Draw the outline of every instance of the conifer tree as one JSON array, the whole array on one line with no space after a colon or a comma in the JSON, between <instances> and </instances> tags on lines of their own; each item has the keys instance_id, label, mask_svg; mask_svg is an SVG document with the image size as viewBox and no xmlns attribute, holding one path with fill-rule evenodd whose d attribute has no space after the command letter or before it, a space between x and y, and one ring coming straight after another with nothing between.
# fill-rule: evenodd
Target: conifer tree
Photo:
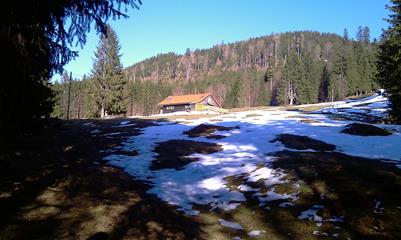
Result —
<instances>
[{"instance_id":1,"label":"conifer tree","mask_svg":"<svg viewBox=\"0 0 401 240\"><path fill-rule=\"evenodd\" d=\"M115 19L128 17L126 13L129 7L139 8L140 0L82 0L78 1L74 0L51 1L45 0L31 0L29 1L9 1L0 8L3 23L0 27L0 44L2 57L7 60L2 62L2 81L0 81L0 132L4 131L11 134L17 134L23 132L29 132L45 123L52 110L53 96L50 79L54 73L62 73L64 65L77 56L77 52L69 47L76 45L84 46L88 31L93 27L99 32L104 32L104 28L108 19Z\"/></svg>"},{"instance_id":2,"label":"conifer tree","mask_svg":"<svg viewBox=\"0 0 401 240\"><path fill-rule=\"evenodd\" d=\"M257 99L258 106L263 106L268 105L271 99L271 93L273 86L273 72L272 67L269 67L262 78L260 78L259 83L259 89ZM267 90L270 89L270 91Z\"/></svg>"},{"instance_id":3,"label":"conifer tree","mask_svg":"<svg viewBox=\"0 0 401 240\"><path fill-rule=\"evenodd\" d=\"M225 104L227 106L231 108L240 107L242 107L244 104L244 98L243 83L241 79L242 78L237 77L239 78L235 79L230 91L226 99Z\"/></svg>"},{"instance_id":4,"label":"conifer tree","mask_svg":"<svg viewBox=\"0 0 401 240\"><path fill-rule=\"evenodd\" d=\"M349 40L349 34L347 29L345 27L343 34L343 39L345 40Z\"/></svg>"},{"instance_id":5,"label":"conifer tree","mask_svg":"<svg viewBox=\"0 0 401 240\"><path fill-rule=\"evenodd\" d=\"M393 12L388 20L387 20L390 24L389 28L383 32L379 55L379 80L388 93L392 104L392 109L391 114L394 121L401 122L401 0L391 0L392 5L387 8Z\"/></svg>"},{"instance_id":6,"label":"conifer tree","mask_svg":"<svg viewBox=\"0 0 401 240\"><path fill-rule=\"evenodd\" d=\"M323 68L322 74L320 79L319 92L319 97L318 95L319 102L323 102L328 100L328 90L330 78L328 68L326 64Z\"/></svg>"},{"instance_id":7,"label":"conifer tree","mask_svg":"<svg viewBox=\"0 0 401 240\"><path fill-rule=\"evenodd\" d=\"M81 81L82 87L85 95L84 98L84 107L85 111L83 115L83 116L87 118L91 118L98 117L99 113L95 99L96 99L95 94L92 87L93 85L93 79L89 78L85 75L84 75Z\"/></svg>"},{"instance_id":8,"label":"conifer tree","mask_svg":"<svg viewBox=\"0 0 401 240\"><path fill-rule=\"evenodd\" d=\"M304 80L305 80L303 84L304 86L303 91L305 92L303 93L304 99L304 103L316 103L318 100L318 90L319 84L320 78L319 80L320 74L320 64L312 59L311 53L307 53L303 58L303 64L305 75Z\"/></svg>"},{"instance_id":9,"label":"conifer tree","mask_svg":"<svg viewBox=\"0 0 401 240\"><path fill-rule=\"evenodd\" d=\"M305 74L303 65L301 60L299 56L295 51L291 51L289 55L286 63L283 70L283 77L280 83L279 88L277 92L280 96L278 100L280 104L287 104L292 105L296 103L306 103L306 98L305 89L307 88L305 78Z\"/></svg>"},{"instance_id":10,"label":"conifer tree","mask_svg":"<svg viewBox=\"0 0 401 240\"><path fill-rule=\"evenodd\" d=\"M356 58L352 44L353 43L346 43L344 46L344 57L346 64L346 72L345 74L347 79L348 91L347 95L353 95L357 94L358 87L360 79L359 73L358 72Z\"/></svg>"},{"instance_id":11,"label":"conifer tree","mask_svg":"<svg viewBox=\"0 0 401 240\"><path fill-rule=\"evenodd\" d=\"M92 71L93 77L92 88L93 94L96 103L100 112L100 116L103 117L109 114L116 114L125 113L127 108L126 87L127 82L123 73L123 68L120 60L121 54L119 53L121 48L119 41L115 32L110 26L107 26L106 33L101 36L97 49L95 53L95 58Z\"/></svg>"},{"instance_id":12,"label":"conifer tree","mask_svg":"<svg viewBox=\"0 0 401 240\"><path fill-rule=\"evenodd\" d=\"M331 99L333 100L337 100L342 99L346 96L348 92L347 79L346 73L347 69L345 56L344 55L344 51L342 47L340 47L336 52L336 54L332 76L330 80L329 93Z\"/></svg>"}]
</instances>

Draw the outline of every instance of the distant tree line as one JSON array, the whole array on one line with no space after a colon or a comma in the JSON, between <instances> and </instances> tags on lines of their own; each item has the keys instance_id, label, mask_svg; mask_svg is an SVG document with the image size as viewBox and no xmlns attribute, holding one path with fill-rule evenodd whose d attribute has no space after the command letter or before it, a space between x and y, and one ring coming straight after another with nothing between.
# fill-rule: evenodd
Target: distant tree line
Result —
<instances>
[{"instance_id":1,"label":"distant tree line","mask_svg":"<svg viewBox=\"0 0 401 240\"><path fill-rule=\"evenodd\" d=\"M91 76L84 79L72 81L77 92L72 95L70 111L74 112L73 117L97 117L107 114L138 115L153 114L159 112L156 104L169 95L197 93L212 91L220 102L227 108L269 105L285 105L315 103L325 101L340 100L347 96L368 93L378 88L376 80L378 45L376 40L370 41L369 27L359 27L355 39L350 39L346 29L343 36L332 34L304 31L270 35L229 44L220 44L208 49L191 51L188 48L183 56L172 53L158 55L123 69L119 61L119 49L118 40L114 33L109 35L116 39L117 45L110 47L102 39L95 55L94 69ZM117 72L106 70L110 77L116 76L119 89L118 95L103 85L104 91L100 91L99 79L102 75L99 71L101 63L106 57L117 66ZM53 116L64 118L66 110L65 101L65 88L66 81L62 80L54 85L58 93L57 102ZM111 98L109 105L116 107L102 112L101 101ZM114 56L102 51L114 47ZM97 85L98 91L94 92L93 87ZM109 104L104 103L103 110Z\"/></svg>"}]
</instances>

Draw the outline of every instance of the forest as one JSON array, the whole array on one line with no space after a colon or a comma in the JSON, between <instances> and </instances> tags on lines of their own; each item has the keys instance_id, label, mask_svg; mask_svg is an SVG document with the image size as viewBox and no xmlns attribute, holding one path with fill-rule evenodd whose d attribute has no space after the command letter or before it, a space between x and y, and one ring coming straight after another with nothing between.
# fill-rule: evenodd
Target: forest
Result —
<instances>
[{"instance_id":1,"label":"forest","mask_svg":"<svg viewBox=\"0 0 401 240\"><path fill-rule=\"evenodd\" d=\"M169 95L213 92L224 108L248 107L272 105L281 105L304 104L339 100L351 95L358 95L371 92L377 89L377 59L379 43L375 38L371 41L369 27L359 27L355 38L351 38L346 28L343 35L305 31L278 33L228 44L222 43L207 49L186 50L183 55L172 53L160 54L127 67L123 68L119 58L120 45L116 33L109 27L112 33L102 37L97 49L91 75L78 79L72 78L67 72L60 80L55 82L52 87L55 93L55 103L52 116L63 119L70 118L84 118L101 117L107 115L148 115L158 113L157 103ZM114 83L104 83L103 88L120 89L116 91L99 91L99 76L105 72L110 75L110 79L118 76ZM110 70L98 68L102 62L110 62ZM114 109L107 108L107 104L114 107Z\"/></svg>"}]
</instances>

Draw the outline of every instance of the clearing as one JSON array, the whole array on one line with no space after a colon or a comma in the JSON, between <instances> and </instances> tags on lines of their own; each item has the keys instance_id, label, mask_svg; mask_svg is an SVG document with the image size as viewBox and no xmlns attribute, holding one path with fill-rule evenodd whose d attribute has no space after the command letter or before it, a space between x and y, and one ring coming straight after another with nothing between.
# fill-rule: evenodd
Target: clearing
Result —
<instances>
[{"instance_id":1,"label":"clearing","mask_svg":"<svg viewBox=\"0 0 401 240\"><path fill-rule=\"evenodd\" d=\"M223 239L401 239L401 126L380 124L388 109L388 99L375 94L366 98L329 104L307 105L288 108L278 107L238 110L222 115L178 116L105 120L88 120L64 122L36 136L28 136L4 141L1 157L0 222L0 236L4 239L27 238L88 239ZM15 142L24 147L15 150Z\"/></svg>"}]
</instances>

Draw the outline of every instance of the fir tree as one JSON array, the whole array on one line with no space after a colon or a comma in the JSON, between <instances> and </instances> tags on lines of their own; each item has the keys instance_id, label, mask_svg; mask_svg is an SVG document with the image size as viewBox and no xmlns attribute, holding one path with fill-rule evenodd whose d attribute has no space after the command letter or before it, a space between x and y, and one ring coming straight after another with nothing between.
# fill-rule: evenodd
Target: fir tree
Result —
<instances>
[{"instance_id":1,"label":"fir tree","mask_svg":"<svg viewBox=\"0 0 401 240\"><path fill-rule=\"evenodd\" d=\"M379 55L379 80L388 93L392 104L392 109L391 114L394 121L401 122L401 51L401 0L391 0L392 5L387 8L393 12L388 20L387 20L390 24L389 28L383 32Z\"/></svg>"},{"instance_id":2,"label":"fir tree","mask_svg":"<svg viewBox=\"0 0 401 240\"><path fill-rule=\"evenodd\" d=\"M306 90L307 86L306 85L304 68L301 60L298 53L291 51L289 55L286 63L283 70L283 77L279 85L278 94L281 95L278 99L280 104L287 104L292 105L296 103L306 103Z\"/></svg>"},{"instance_id":3,"label":"fir tree","mask_svg":"<svg viewBox=\"0 0 401 240\"><path fill-rule=\"evenodd\" d=\"M360 77L358 72L358 68L356 60L356 57L354 53L354 49L352 45L352 43L346 43L344 46L344 56L346 64L346 72L345 74L347 79L348 91L347 95L353 95L357 94L358 90L359 80L360 82Z\"/></svg>"},{"instance_id":4,"label":"fir tree","mask_svg":"<svg viewBox=\"0 0 401 240\"><path fill-rule=\"evenodd\" d=\"M344 51L342 46L336 52L336 54L332 76L330 80L329 90L329 94L332 100L337 100L342 99L347 95L348 91L346 71L347 71L346 60L344 55Z\"/></svg>"},{"instance_id":5,"label":"fir tree","mask_svg":"<svg viewBox=\"0 0 401 240\"><path fill-rule=\"evenodd\" d=\"M268 105L271 99L271 93L273 86L273 74L272 67L269 67L262 78L260 78L259 83L259 89L257 99L258 106L263 106ZM268 90L269 88L270 90L270 91Z\"/></svg>"},{"instance_id":6,"label":"fir tree","mask_svg":"<svg viewBox=\"0 0 401 240\"><path fill-rule=\"evenodd\" d=\"M93 77L93 85L92 87L96 103L100 112L100 116L103 117L109 114L118 114L126 112L127 105L126 96L126 80L123 73L123 68L120 60L121 54L119 53L121 48L115 31L109 26L107 27L106 33L101 36L97 50L95 53L95 58L92 71Z\"/></svg>"},{"instance_id":7,"label":"fir tree","mask_svg":"<svg viewBox=\"0 0 401 240\"><path fill-rule=\"evenodd\" d=\"M319 97L318 95L319 102L323 102L328 100L328 90L330 79L329 72L327 68L327 64L323 67L323 71L320 79L319 92Z\"/></svg>"},{"instance_id":8,"label":"fir tree","mask_svg":"<svg viewBox=\"0 0 401 240\"><path fill-rule=\"evenodd\" d=\"M347 41L349 40L349 34L347 29L345 27L343 34L343 39Z\"/></svg>"},{"instance_id":9,"label":"fir tree","mask_svg":"<svg viewBox=\"0 0 401 240\"><path fill-rule=\"evenodd\" d=\"M49 117L52 110L52 96L51 85L49 80L54 73L62 73L64 65L77 56L77 52L73 51L70 46L79 45L83 46L86 41L86 35L93 26L98 32L104 32L106 21L110 18L115 19L128 16L123 12L130 7L137 7L142 2L135 0L82 0L78 1L72 0L54 1L40 0L21 1L10 1L3 5L0 10L3 22L0 27L0 44L3 58L7 60L2 63L2 81L0 81L0 131L6 131L13 134L23 131L31 131Z\"/></svg>"},{"instance_id":10,"label":"fir tree","mask_svg":"<svg viewBox=\"0 0 401 240\"><path fill-rule=\"evenodd\" d=\"M81 81L82 87L85 95L84 98L84 112L83 116L87 118L91 118L98 117L100 112L98 111L96 101L96 97L92 87L93 85L93 80L85 75L84 75L82 80Z\"/></svg>"},{"instance_id":11,"label":"fir tree","mask_svg":"<svg viewBox=\"0 0 401 240\"><path fill-rule=\"evenodd\" d=\"M241 78L237 78L234 82L234 83L227 97L227 102L229 103L226 103L227 106L232 108L241 107L244 105L244 101L243 84L241 80Z\"/></svg>"},{"instance_id":12,"label":"fir tree","mask_svg":"<svg viewBox=\"0 0 401 240\"><path fill-rule=\"evenodd\" d=\"M303 65L305 74L304 83L303 82L304 87L303 89L304 103L316 103L318 100L318 90L320 78L320 65L318 62L314 61L310 53L306 53L303 59Z\"/></svg>"}]
</instances>

